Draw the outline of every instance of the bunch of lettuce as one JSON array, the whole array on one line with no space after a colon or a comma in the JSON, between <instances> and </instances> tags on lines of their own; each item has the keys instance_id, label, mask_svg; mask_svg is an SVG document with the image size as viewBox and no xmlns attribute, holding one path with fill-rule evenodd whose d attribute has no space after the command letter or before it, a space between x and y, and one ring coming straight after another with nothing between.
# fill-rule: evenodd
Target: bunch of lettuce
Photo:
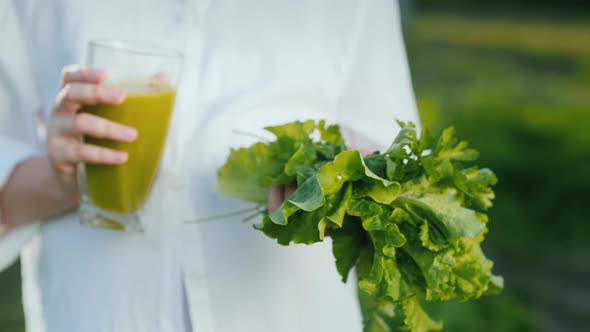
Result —
<instances>
[{"instance_id":1,"label":"bunch of lettuce","mask_svg":"<svg viewBox=\"0 0 590 332\"><path fill-rule=\"evenodd\" d=\"M359 151L347 148L338 126L326 126L325 122L310 120L265 128L277 137L274 141L257 143L247 148L232 149L225 165L219 169L217 190L226 195L266 206L269 189L274 185L291 185L298 189L272 214L265 212L262 222L254 227L284 246L293 243L312 244L323 240L327 234L331 237L337 270L345 283L352 269L356 270L363 308L366 331L429 331L442 329L442 323L431 319L422 307L424 301L468 300L499 292L503 286L502 278L491 273L492 262L485 257L480 246L486 232L488 219L485 212L492 204L494 193L490 187L497 182L491 170L463 166L477 159L478 153L456 138L453 128L446 129L437 142L430 138L426 130L418 137L414 124L399 123L402 130L387 150L382 153L378 151L363 157Z\"/></svg>"}]
</instances>

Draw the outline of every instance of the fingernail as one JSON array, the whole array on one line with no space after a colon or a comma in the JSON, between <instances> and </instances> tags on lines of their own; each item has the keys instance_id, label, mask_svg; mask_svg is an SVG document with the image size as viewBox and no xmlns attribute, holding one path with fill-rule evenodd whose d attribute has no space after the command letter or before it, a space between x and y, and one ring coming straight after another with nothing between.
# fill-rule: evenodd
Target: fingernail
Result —
<instances>
[{"instance_id":1,"label":"fingernail","mask_svg":"<svg viewBox=\"0 0 590 332\"><path fill-rule=\"evenodd\" d=\"M112 88L108 93L108 98L113 102L119 103L124 101L125 96L124 92L118 89Z\"/></svg>"},{"instance_id":2,"label":"fingernail","mask_svg":"<svg viewBox=\"0 0 590 332\"><path fill-rule=\"evenodd\" d=\"M114 157L114 162L119 163L124 163L128 161L128 154L125 152L116 152L113 157Z\"/></svg>"},{"instance_id":3,"label":"fingernail","mask_svg":"<svg viewBox=\"0 0 590 332\"><path fill-rule=\"evenodd\" d=\"M135 140L138 136L138 132L137 129L129 127L126 127L122 129L121 133L123 137L121 137L125 140L130 142Z\"/></svg>"},{"instance_id":4,"label":"fingernail","mask_svg":"<svg viewBox=\"0 0 590 332\"><path fill-rule=\"evenodd\" d=\"M93 78L93 80L101 82L101 81L105 80L107 75L105 71L99 68L93 68L91 72L91 74Z\"/></svg>"}]
</instances>

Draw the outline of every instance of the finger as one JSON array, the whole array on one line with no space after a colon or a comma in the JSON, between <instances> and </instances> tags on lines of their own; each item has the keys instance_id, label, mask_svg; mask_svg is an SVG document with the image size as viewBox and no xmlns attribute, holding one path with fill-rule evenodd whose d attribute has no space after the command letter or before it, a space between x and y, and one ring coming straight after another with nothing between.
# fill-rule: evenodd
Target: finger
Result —
<instances>
[{"instance_id":1,"label":"finger","mask_svg":"<svg viewBox=\"0 0 590 332\"><path fill-rule=\"evenodd\" d=\"M70 143L63 146L62 153L60 160L63 163L74 163L83 162L93 164L116 165L125 163L128 159L128 155L126 152L114 150L84 143L77 141L71 141Z\"/></svg>"},{"instance_id":2,"label":"finger","mask_svg":"<svg viewBox=\"0 0 590 332\"><path fill-rule=\"evenodd\" d=\"M84 135L102 139L107 139L116 141L129 142L134 141L137 137L138 133L136 129L87 113L79 113L74 116L74 120L70 122L72 128L64 128L64 131L79 136Z\"/></svg>"},{"instance_id":3,"label":"finger","mask_svg":"<svg viewBox=\"0 0 590 332\"><path fill-rule=\"evenodd\" d=\"M292 186L285 186L284 193L284 198L285 200L289 199L290 196L295 192L297 188Z\"/></svg>"},{"instance_id":4,"label":"finger","mask_svg":"<svg viewBox=\"0 0 590 332\"><path fill-rule=\"evenodd\" d=\"M170 87L170 79L168 75L166 73L162 72L158 72L151 77L150 80L149 84L158 88L163 88Z\"/></svg>"},{"instance_id":5,"label":"finger","mask_svg":"<svg viewBox=\"0 0 590 332\"><path fill-rule=\"evenodd\" d=\"M284 200L284 186L272 186L269 192L268 203L268 208L270 213L271 213L277 210L280 206Z\"/></svg>"},{"instance_id":6,"label":"finger","mask_svg":"<svg viewBox=\"0 0 590 332\"><path fill-rule=\"evenodd\" d=\"M360 148L359 151L363 157L365 157L373 153L373 151L371 149L367 148Z\"/></svg>"},{"instance_id":7,"label":"finger","mask_svg":"<svg viewBox=\"0 0 590 332\"><path fill-rule=\"evenodd\" d=\"M87 83L67 83L58 96L58 110L64 110L66 111L77 110L80 104L92 105L100 103L101 104L119 104L123 102L125 98L125 93L119 88Z\"/></svg>"},{"instance_id":8,"label":"finger","mask_svg":"<svg viewBox=\"0 0 590 332\"><path fill-rule=\"evenodd\" d=\"M92 67L85 67L78 65L72 65L63 67L61 79L62 87L69 83L75 83L73 82L84 83L91 83L98 84L103 82L106 80L107 76L105 71L101 69Z\"/></svg>"}]
</instances>

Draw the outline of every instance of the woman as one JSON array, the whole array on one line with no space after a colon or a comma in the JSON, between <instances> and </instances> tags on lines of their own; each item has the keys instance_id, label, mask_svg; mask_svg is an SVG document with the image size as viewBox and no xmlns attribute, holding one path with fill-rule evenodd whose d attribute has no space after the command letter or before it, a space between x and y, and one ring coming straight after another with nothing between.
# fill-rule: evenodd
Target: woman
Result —
<instances>
[{"instance_id":1,"label":"woman","mask_svg":"<svg viewBox=\"0 0 590 332\"><path fill-rule=\"evenodd\" d=\"M15 1L2 4L3 48L0 54L1 146L2 223L9 228L0 239L0 261L5 267L21 250L25 312L28 331L222 331L361 331L361 320L354 284L340 285L328 244L282 247L234 219L202 224L188 224L184 221L239 209L242 204L214 193L216 169L223 163L230 146L249 145L254 140L234 132L257 133L264 126L298 119L323 118L353 129L357 136L387 145L395 134L394 118L417 121L396 3L386 0L327 0L319 1L259 0L254 3L235 0L117 1ZM143 235L81 227L74 210L78 200L74 167L77 162L117 164L126 162L127 155L80 145L78 137L83 134L129 142L140 132L97 118L81 118L77 110L86 103L122 103L125 94L102 83L109 73L67 64L81 63L87 40L97 38L139 40L156 43L182 51L186 59L172 124L158 178L141 217L148 231ZM43 127L34 121L37 109L47 110L47 154L35 148L34 131L43 134Z\"/></svg>"}]
</instances>

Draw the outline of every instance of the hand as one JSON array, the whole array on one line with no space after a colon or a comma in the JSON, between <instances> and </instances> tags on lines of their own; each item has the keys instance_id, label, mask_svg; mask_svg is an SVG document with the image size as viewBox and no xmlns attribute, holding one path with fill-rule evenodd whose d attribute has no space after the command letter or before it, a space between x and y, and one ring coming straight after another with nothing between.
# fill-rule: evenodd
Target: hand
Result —
<instances>
[{"instance_id":1,"label":"hand","mask_svg":"<svg viewBox=\"0 0 590 332\"><path fill-rule=\"evenodd\" d=\"M272 186L269 192L268 201L268 207L269 213L271 213L278 209L283 202L288 199L288 197L298 188L291 186ZM364 156L366 156L372 153L372 148L358 148L359 152Z\"/></svg>"},{"instance_id":2,"label":"hand","mask_svg":"<svg viewBox=\"0 0 590 332\"><path fill-rule=\"evenodd\" d=\"M81 143L81 137L85 135L98 138L124 142L132 142L138 135L137 130L88 113L79 112L84 105L105 104L121 104L125 99L125 93L120 89L104 85L106 74L102 70L95 68L86 68L78 66L68 66L63 69L62 76L62 89L57 96L49 125L47 143L49 159L62 184L72 192L77 193L76 176L76 165L80 162L98 164L115 165L125 163L128 158L127 153L88 144Z\"/></svg>"},{"instance_id":3,"label":"hand","mask_svg":"<svg viewBox=\"0 0 590 332\"><path fill-rule=\"evenodd\" d=\"M283 202L297 189L292 186L272 186L269 192L268 203L269 214L278 209Z\"/></svg>"}]
</instances>

